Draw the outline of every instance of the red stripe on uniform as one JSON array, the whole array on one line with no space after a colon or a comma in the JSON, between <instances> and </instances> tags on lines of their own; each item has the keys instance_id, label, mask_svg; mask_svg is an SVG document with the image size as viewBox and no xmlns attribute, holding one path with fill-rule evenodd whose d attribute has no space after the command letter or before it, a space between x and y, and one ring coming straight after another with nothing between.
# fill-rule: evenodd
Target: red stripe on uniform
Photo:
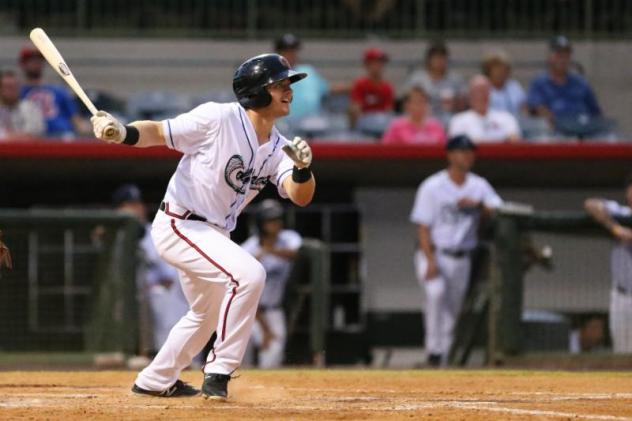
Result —
<instances>
[{"instance_id":1,"label":"red stripe on uniform","mask_svg":"<svg viewBox=\"0 0 632 421\"><path fill-rule=\"evenodd\" d=\"M164 212L169 216L174 217L180 219L186 219L189 215L191 212L187 210L184 214L180 215L174 212L171 212L169 208L169 203L165 203L165 208Z\"/></svg>"},{"instance_id":2,"label":"red stripe on uniform","mask_svg":"<svg viewBox=\"0 0 632 421\"><path fill-rule=\"evenodd\" d=\"M233 300L237 292L237 288L239 287L239 282L235 280L232 274L225 269L219 264L211 258L205 253L191 240L179 231L176 227L174 218L171 221L171 226L174 232L182 239L199 253L207 260L216 267L222 272L230 278L230 279L235 285L233 288L232 293L225 310L224 317L224 321L222 327L221 340L224 341L225 337L226 328L228 313Z\"/></svg>"}]
</instances>

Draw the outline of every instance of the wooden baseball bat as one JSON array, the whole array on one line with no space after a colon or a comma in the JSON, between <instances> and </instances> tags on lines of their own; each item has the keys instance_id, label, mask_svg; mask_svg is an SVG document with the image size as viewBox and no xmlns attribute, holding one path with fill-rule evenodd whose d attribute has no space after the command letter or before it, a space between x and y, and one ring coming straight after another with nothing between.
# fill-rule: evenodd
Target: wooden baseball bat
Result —
<instances>
[{"instance_id":1,"label":"wooden baseball bat","mask_svg":"<svg viewBox=\"0 0 632 421\"><path fill-rule=\"evenodd\" d=\"M63 79L68 85L77 95L93 115L97 114L97 109L89 98L76 79L60 53L42 28L34 28L30 33L30 38L34 44L53 68ZM109 136L113 135L114 128L107 128L105 135Z\"/></svg>"}]
</instances>

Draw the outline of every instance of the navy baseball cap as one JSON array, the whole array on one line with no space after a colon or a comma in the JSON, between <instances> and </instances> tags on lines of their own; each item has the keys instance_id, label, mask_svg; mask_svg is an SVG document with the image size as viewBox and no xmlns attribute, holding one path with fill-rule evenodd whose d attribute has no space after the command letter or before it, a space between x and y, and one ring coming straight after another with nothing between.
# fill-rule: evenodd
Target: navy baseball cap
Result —
<instances>
[{"instance_id":1,"label":"navy baseball cap","mask_svg":"<svg viewBox=\"0 0 632 421\"><path fill-rule=\"evenodd\" d=\"M446 146L446 151L459 150L476 150L476 146L470 138L466 135L457 135L448 139Z\"/></svg>"},{"instance_id":2,"label":"navy baseball cap","mask_svg":"<svg viewBox=\"0 0 632 421\"><path fill-rule=\"evenodd\" d=\"M300 49L301 43L300 39L295 35L291 33L286 33L276 39L274 44L276 52L280 51Z\"/></svg>"},{"instance_id":3,"label":"navy baseball cap","mask_svg":"<svg viewBox=\"0 0 632 421\"><path fill-rule=\"evenodd\" d=\"M572 51L572 46L570 40L566 36L562 35L558 35L550 39L549 43L549 47L551 51L559 52L560 51Z\"/></svg>"},{"instance_id":4,"label":"navy baseball cap","mask_svg":"<svg viewBox=\"0 0 632 421\"><path fill-rule=\"evenodd\" d=\"M140 189L134 184L124 184L115 191L112 196L112 200L113 206L117 207L124 203L133 202L142 202L142 197Z\"/></svg>"}]
</instances>

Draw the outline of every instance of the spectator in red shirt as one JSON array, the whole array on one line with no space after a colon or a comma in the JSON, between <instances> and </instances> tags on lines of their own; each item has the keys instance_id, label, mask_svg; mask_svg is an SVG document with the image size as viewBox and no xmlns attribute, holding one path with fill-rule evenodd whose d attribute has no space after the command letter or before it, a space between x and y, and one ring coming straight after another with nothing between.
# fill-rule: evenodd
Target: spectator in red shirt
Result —
<instances>
[{"instance_id":1,"label":"spectator in red shirt","mask_svg":"<svg viewBox=\"0 0 632 421\"><path fill-rule=\"evenodd\" d=\"M393 110L394 104L394 91L392 85L383 78L385 65L388 61L388 57L382 50L375 48L370 48L364 51L364 66L366 70L366 75L355 80L352 86L350 95L351 99L350 115L352 128L361 114L376 112L389 112Z\"/></svg>"},{"instance_id":2,"label":"spectator in red shirt","mask_svg":"<svg viewBox=\"0 0 632 421\"><path fill-rule=\"evenodd\" d=\"M445 131L440 121L430 116L430 113L427 94L421 87L413 86L408 92L404 101L404 107L405 115L392 121L384 134L382 138L382 143L392 145L443 145L446 140L446 136Z\"/></svg>"}]
</instances>

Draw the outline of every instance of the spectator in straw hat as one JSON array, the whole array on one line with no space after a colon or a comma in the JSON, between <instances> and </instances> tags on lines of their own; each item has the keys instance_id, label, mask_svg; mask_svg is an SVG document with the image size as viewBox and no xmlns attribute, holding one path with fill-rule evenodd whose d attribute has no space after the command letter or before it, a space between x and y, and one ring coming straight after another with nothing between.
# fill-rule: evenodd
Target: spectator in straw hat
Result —
<instances>
[{"instance_id":1,"label":"spectator in straw hat","mask_svg":"<svg viewBox=\"0 0 632 421\"><path fill-rule=\"evenodd\" d=\"M527 109L526 102L526 94L519 82L511 77L512 68L509 58L505 52L500 50L487 54L484 58L482 64L482 72L489 80L491 84L490 101L490 109L509 112L517 118L526 113Z\"/></svg>"}]
</instances>

